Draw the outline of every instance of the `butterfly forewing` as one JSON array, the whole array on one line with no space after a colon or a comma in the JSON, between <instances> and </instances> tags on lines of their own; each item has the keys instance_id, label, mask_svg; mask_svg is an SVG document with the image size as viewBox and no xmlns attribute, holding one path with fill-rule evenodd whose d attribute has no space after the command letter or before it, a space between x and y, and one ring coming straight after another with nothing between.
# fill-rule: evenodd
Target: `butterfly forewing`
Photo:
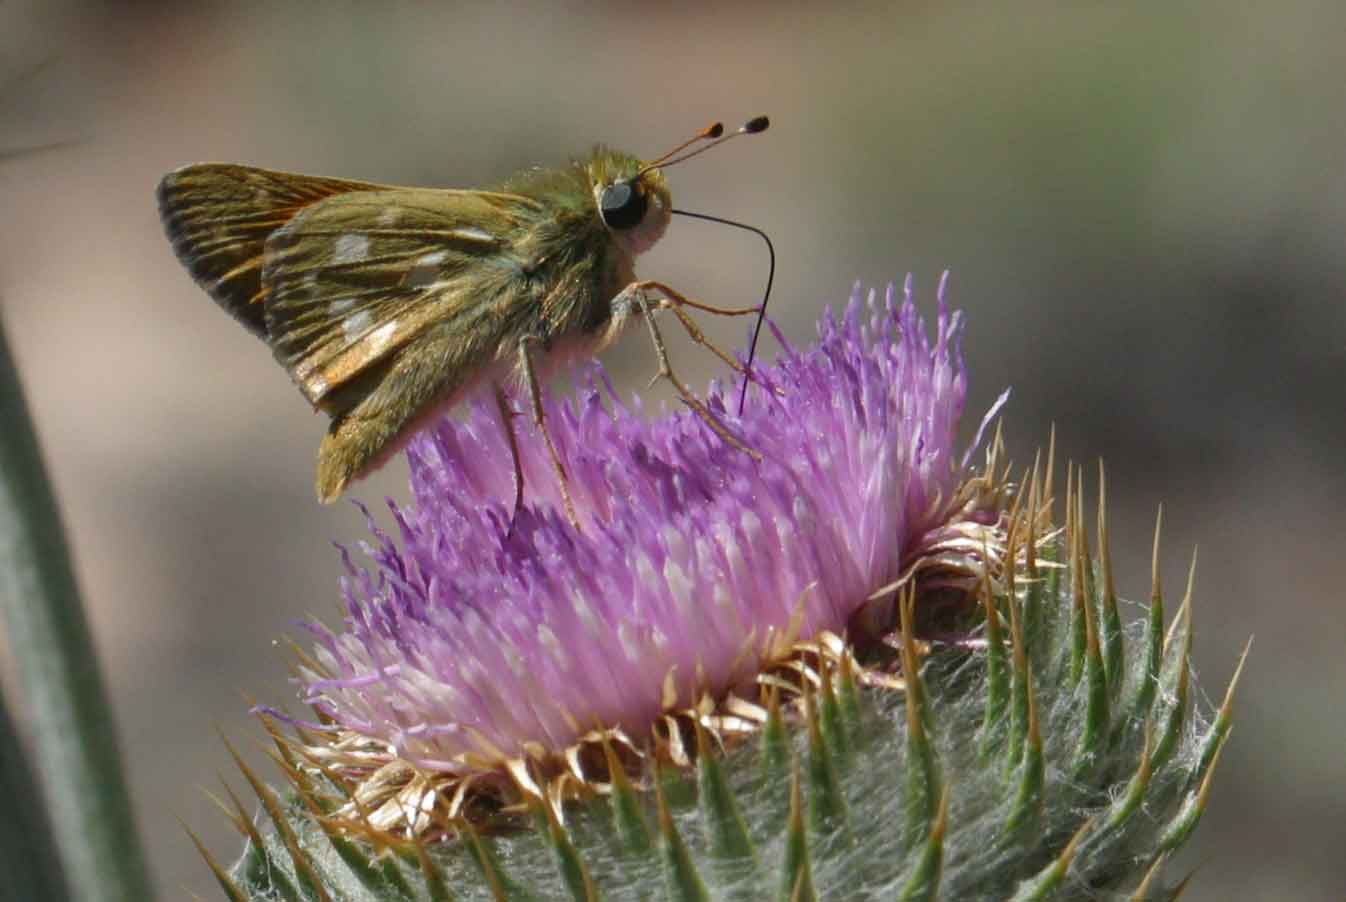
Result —
<instances>
[{"instance_id":1,"label":"butterfly forewing","mask_svg":"<svg viewBox=\"0 0 1346 902\"><path fill-rule=\"evenodd\" d=\"M263 251L267 238L304 209L328 197L352 191L377 190L380 186L364 182L291 174L232 164L198 164L181 168L165 176L158 188L158 202L164 227L180 261L217 302L257 335L265 338L265 289L262 283Z\"/></svg>"},{"instance_id":2,"label":"butterfly forewing","mask_svg":"<svg viewBox=\"0 0 1346 902\"><path fill-rule=\"evenodd\" d=\"M489 321L507 294L512 301L521 287L515 243L537 215L534 202L510 195L427 189L387 189L339 195L309 207L272 235L266 246L262 283L266 292L266 330L277 359L290 371L311 402L335 413L343 406L335 389L356 379L439 323L460 335L497 336Z\"/></svg>"}]
</instances>

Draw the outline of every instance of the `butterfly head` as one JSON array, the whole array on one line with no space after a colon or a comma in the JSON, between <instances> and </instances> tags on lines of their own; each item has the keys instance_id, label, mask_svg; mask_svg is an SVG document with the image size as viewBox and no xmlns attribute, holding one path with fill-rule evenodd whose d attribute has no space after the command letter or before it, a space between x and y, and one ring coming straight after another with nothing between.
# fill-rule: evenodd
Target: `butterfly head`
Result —
<instances>
[{"instance_id":1,"label":"butterfly head","mask_svg":"<svg viewBox=\"0 0 1346 902\"><path fill-rule=\"evenodd\" d=\"M654 245L664 233L673 212L670 195L663 173L665 168L692 158L739 135L760 133L768 128L769 120L763 115L750 120L734 132L726 134L722 123L716 122L654 160L643 162L627 155L601 150L596 152L590 172L594 195L602 222L617 242L632 256L642 253Z\"/></svg>"},{"instance_id":2,"label":"butterfly head","mask_svg":"<svg viewBox=\"0 0 1346 902\"><path fill-rule=\"evenodd\" d=\"M600 217L615 241L631 256L643 253L655 244L663 234L671 217L671 196L662 172L658 169L644 168L638 159L613 154L593 182L593 191Z\"/></svg>"}]
</instances>

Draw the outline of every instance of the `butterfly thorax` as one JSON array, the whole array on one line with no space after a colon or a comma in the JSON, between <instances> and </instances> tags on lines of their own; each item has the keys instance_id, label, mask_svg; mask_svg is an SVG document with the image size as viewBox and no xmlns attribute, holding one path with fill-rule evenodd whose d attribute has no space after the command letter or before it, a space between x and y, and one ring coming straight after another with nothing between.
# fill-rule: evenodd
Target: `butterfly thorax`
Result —
<instances>
[{"instance_id":1,"label":"butterfly thorax","mask_svg":"<svg viewBox=\"0 0 1346 902\"><path fill-rule=\"evenodd\" d=\"M537 213L515 239L514 249L530 281L551 335L581 334L593 336L612 332L612 300L635 279L634 258L652 246L662 235L671 216L671 202L664 178L657 169L641 173L642 162L632 155L599 146L586 157L562 167L526 169L503 184L499 190L535 201ZM607 221L601 205L605 190L616 184L628 186L641 215L629 221Z\"/></svg>"},{"instance_id":2,"label":"butterfly thorax","mask_svg":"<svg viewBox=\"0 0 1346 902\"><path fill-rule=\"evenodd\" d=\"M599 146L593 151L585 166L596 209L617 244L632 257L648 251L662 236L671 218L672 209L670 194L662 170L647 167L639 158ZM629 208L635 215L627 221L620 221L604 208L605 192L615 186L628 186L631 193Z\"/></svg>"}]
</instances>

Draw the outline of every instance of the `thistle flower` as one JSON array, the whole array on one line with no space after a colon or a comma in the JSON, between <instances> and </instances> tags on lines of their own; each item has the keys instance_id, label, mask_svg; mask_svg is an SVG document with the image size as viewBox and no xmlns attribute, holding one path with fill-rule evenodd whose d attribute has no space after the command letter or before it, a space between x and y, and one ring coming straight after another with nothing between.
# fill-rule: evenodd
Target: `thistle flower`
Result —
<instances>
[{"instance_id":1,"label":"thistle flower","mask_svg":"<svg viewBox=\"0 0 1346 902\"><path fill-rule=\"evenodd\" d=\"M715 385L706 402L761 459L731 448L688 411L646 420L638 400L625 406L595 368L573 401L547 407L582 529L568 523L540 435L520 441L529 504L515 516L512 456L498 416L486 406L434 427L409 446L415 506L394 508L395 538L374 525L367 569L346 558L346 620L340 631L309 623L318 648L301 656L300 691L322 722L289 721L294 737L264 715L292 793L281 799L235 756L273 824L262 831L231 791L228 812L249 845L230 873L198 845L229 898L550 898L667 899L1100 898L1125 887L1131 899L1175 899L1161 872L1201 818L1231 721L1232 685L1213 719L1199 710L1191 684L1192 588L1166 631L1157 547L1146 619L1124 626L1113 582L1101 485L1096 559L1084 513L1082 472L1068 465L1064 524L1054 524L1053 453L1011 492L998 435L980 472L968 465L1004 395L960 454L954 440L966 393L959 315L947 311L942 283L933 340L914 310L909 281L903 298L853 295L841 317L824 317L817 342L754 372L746 413L734 418ZM917 641L918 613L953 597L980 606L952 605L957 641Z\"/></svg>"},{"instance_id":2,"label":"thistle flower","mask_svg":"<svg viewBox=\"0 0 1346 902\"><path fill-rule=\"evenodd\" d=\"M540 748L558 755L598 726L643 737L662 714L749 688L764 668L788 655L794 642L865 627L856 616L874 593L937 561L950 578L975 579L983 529L999 516L985 482L968 482L967 464L1002 396L967 451L958 454L955 434L966 397L961 315L949 312L940 282L938 323L932 342L914 306L909 279L902 300L861 296L858 286L839 320L829 312L819 325L819 343L806 351L788 346L777 364L759 369L743 416L729 417L722 391L713 386L706 401L762 459L729 447L689 410L648 420L637 401L626 407L595 370L573 403L550 403L547 420L569 480L582 532L567 524L542 441L531 433L519 444L529 503L510 527L514 471L506 435L494 410L483 402L464 423L445 419L408 448L415 507L393 508L399 539L375 530L375 574L350 567L344 632L313 625L319 668L303 672L305 700L341 727L390 749L394 757L436 774L471 775Z\"/></svg>"}]
</instances>

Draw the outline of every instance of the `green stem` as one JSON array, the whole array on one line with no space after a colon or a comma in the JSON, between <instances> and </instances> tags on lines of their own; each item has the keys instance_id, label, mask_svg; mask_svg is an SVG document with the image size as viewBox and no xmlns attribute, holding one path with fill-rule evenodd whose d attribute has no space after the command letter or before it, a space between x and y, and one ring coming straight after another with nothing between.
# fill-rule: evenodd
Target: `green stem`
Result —
<instances>
[{"instance_id":1,"label":"green stem","mask_svg":"<svg viewBox=\"0 0 1346 902\"><path fill-rule=\"evenodd\" d=\"M110 712L71 565L59 515L3 329L0 322L0 606L21 686L14 697L25 701L46 805L73 897L83 900L148 900L152 896L127 793Z\"/></svg>"},{"instance_id":2,"label":"green stem","mask_svg":"<svg viewBox=\"0 0 1346 902\"><path fill-rule=\"evenodd\" d=\"M31 899L69 899L70 894L65 882L49 819L37 791L36 780L2 696L0 696L0 796L5 799L9 815L0 819L0 887L22 887Z\"/></svg>"}]
</instances>

